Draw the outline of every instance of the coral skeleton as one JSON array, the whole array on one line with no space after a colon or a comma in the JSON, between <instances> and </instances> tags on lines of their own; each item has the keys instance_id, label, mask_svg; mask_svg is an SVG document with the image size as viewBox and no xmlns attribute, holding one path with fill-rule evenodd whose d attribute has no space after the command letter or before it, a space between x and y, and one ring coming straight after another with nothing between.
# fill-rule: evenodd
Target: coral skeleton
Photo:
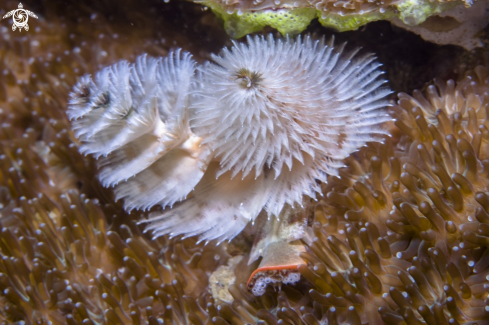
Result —
<instances>
[{"instance_id":1,"label":"coral skeleton","mask_svg":"<svg viewBox=\"0 0 489 325\"><path fill-rule=\"evenodd\" d=\"M235 43L231 49L225 49L210 62L198 68L198 73L194 74L195 64L188 53L176 51L163 60L140 56L134 65L122 62L102 70L92 79L87 76L83 77L72 93L68 113L73 122L73 128L81 143L80 152L99 157L100 180L104 186L114 186L117 198L123 198L126 210L147 209L159 204L165 210L150 213L147 227L156 237L164 234L189 236L200 235L201 240L232 239L264 209L270 217L278 217L284 206L302 205L304 196L315 198L321 191L318 181L326 181L328 175L337 175L337 169L343 166L342 160L369 141L379 141L386 132L380 125L391 118L383 110L389 104L385 98L390 92L381 76L380 65L370 53L359 55L357 50L344 52L344 44L336 47L332 41L314 40L308 36L304 38L277 40L271 36L248 38L248 43Z\"/></svg>"},{"instance_id":2,"label":"coral skeleton","mask_svg":"<svg viewBox=\"0 0 489 325\"><path fill-rule=\"evenodd\" d=\"M478 5L471 0L464 1L460 0L382 0L306 0L302 1L290 0L235 0L231 1L225 0L192 0L212 10L216 16L222 20L224 29L233 38L239 38L251 33L261 31L266 25L274 28L283 35L296 35L304 31L313 19L317 18L319 23L325 27L331 28L340 32L355 30L368 23L380 20L394 21L400 28L407 28L418 25L433 17L440 18L436 15L456 7L464 9ZM473 27L479 31L485 24L481 27Z\"/></svg>"}]
</instances>

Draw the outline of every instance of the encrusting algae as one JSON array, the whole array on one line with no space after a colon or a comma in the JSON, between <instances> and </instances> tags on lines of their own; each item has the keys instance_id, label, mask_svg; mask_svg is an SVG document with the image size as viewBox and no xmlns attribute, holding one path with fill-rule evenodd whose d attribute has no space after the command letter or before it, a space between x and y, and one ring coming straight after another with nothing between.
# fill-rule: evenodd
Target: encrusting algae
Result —
<instances>
[{"instance_id":1,"label":"encrusting algae","mask_svg":"<svg viewBox=\"0 0 489 325\"><path fill-rule=\"evenodd\" d=\"M322 25L343 32L357 29L367 23L379 20L388 20L397 19L407 26L414 26L424 22L429 17L447 10L459 5L469 7L473 4L472 0L457 1L449 0L428 1L424 0L332 0L303 0L299 1L289 0L192 0L210 8L223 21L226 32L233 38L239 38L247 34L260 31L266 26L270 26L276 29L284 35L289 34L296 34L304 31L313 19L317 18Z\"/></svg>"},{"instance_id":2,"label":"encrusting algae","mask_svg":"<svg viewBox=\"0 0 489 325\"><path fill-rule=\"evenodd\" d=\"M33 22L29 34L12 34L9 29L0 35L0 224L0 319L3 324L357 324L489 324L489 198L487 190L489 179L488 143L489 139L489 69L480 66L461 81L436 82L423 93L400 94L398 105L392 108L397 128L392 128L394 137L383 144L370 145L345 160L348 167L340 171L341 178L331 176L323 187L324 198L311 208L310 222L304 242L307 251L300 255L308 264L298 267L303 279L295 286L282 285L281 290L267 289L263 296L255 297L247 290L246 281L256 265L246 266L247 257L231 265L237 281L228 287L233 301L223 302L208 289L212 272L228 263L230 255L244 255L251 245L243 236L229 245L197 244L194 238L185 239L162 237L154 240L142 234L134 222L141 217L134 212L127 214L113 196L96 181L94 160L80 155L65 113L68 95L78 76L95 71L122 58L133 60L135 47L155 55L166 55L167 46L145 42L139 34L129 34L128 39L114 38L115 31L104 30L103 37L92 38L91 34L60 32L57 27L66 23L71 31L74 23L59 21L50 16L35 23L42 30L37 33ZM17 7L17 3L9 2L6 9ZM77 22L88 30L89 22Z\"/></svg>"}]
</instances>

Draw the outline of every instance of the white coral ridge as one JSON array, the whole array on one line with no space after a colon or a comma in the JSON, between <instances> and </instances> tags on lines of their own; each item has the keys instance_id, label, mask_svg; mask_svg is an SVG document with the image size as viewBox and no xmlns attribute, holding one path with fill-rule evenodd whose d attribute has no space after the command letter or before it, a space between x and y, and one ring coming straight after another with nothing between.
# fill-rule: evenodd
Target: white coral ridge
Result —
<instances>
[{"instance_id":1,"label":"white coral ridge","mask_svg":"<svg viewBox=\"0 0 489 325\"><path fill-rule=\"evenodd\" d=\"M126 210L147 209L160 204L163 212L151 212L146 222L155 235L200 235L202 240L231 239L264 209L271 216L278 216L284 205L302 204L304 195L314 198L320 192L319 181L325 182L328 175L337 175L337 169L343 166L342 160L369 141L380 141L387 132L380 125L390 119L385 109L389 104L385 98L391 91L385 86L380 65L372 54L357 55L357 51L345 53L342 46L334 46L332 41L315 41L309 37L279 40L270 37L248 37L248 43L237 43L213 57L213 61L198 68L189 54L178 50L163 59L153 59L143 55L133 65L124 61L100 71L93 81L88 75L82 78L71 95L68 114L73 121L74 132L81 142L81 152L99 157L100 180L104 186L114 186L117 198L123 198Z\"/></svg>"}]
</instances>

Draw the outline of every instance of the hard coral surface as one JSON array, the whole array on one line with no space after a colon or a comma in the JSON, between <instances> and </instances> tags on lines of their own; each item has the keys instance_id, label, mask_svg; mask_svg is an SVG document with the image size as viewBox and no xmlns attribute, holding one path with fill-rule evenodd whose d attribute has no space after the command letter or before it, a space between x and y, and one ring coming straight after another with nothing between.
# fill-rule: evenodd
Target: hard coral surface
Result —
<instances>
[{"instance_id":1,"label":"hard coral surface","mask_svg":"<svg viewBox=\"0 0 489 325\"><path fill-rule=\"evenodd\" d=\"M483 47L483 29L488 26L489 18L489 1L478 1L468 8L462 5L460 5L435 15L430 16L423 22L416 26L408 26L399 19L395 18L390 20L393 24L422 36L426 40L438 44L449 44L461 46L468 50L472 50L478 47Z\"/></svg>"},{"instance_id":2,"label":"hard coral surface","mask_svg":"<svg viewBox=\"0 0 489 325\"><path fill-rule=\"evenodd\" d=\"M302 32L314 18L318 18L322 25L340 31L355 30L370 22L380 20L389 20L393 18L398 18L405 24L409 26L418 25L432 15L443 11L465 2L459 1L389 0L346 1L342 0L304 0L300 1L288 0L248 0L238 1L216 0L195 0L195 2L200 3L212 9L224 22L224 26L229 35L234 38L238 38L250 33L258 31L269 25L284 34L294 34Z\"/></svg>"}]
</instances>

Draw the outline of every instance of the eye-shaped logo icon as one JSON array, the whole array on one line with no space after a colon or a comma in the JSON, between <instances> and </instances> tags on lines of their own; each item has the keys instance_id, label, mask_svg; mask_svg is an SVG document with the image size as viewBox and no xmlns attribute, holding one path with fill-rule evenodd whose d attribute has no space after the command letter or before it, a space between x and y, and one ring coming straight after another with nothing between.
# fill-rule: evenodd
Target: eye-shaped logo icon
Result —
<instances>
[{"instance_id":1,"label":"eye-shaped logo icon","mask_svg":"<svg viewBox=\"0 0 489 325\"><path fill-rule=\"evenodd\" d=\"M21 31L23 27L27 32L29 29L29 27L27 23L28 21L28 16L30 16L37 19L38 17L32 12L28 10L23 9L23 5L19 2L18 8L7 13L2 17L4 19L9 17L12 16L13 20L12 30L15 31L18 27L19 31Z\"/></svg>"}]
</instances>

